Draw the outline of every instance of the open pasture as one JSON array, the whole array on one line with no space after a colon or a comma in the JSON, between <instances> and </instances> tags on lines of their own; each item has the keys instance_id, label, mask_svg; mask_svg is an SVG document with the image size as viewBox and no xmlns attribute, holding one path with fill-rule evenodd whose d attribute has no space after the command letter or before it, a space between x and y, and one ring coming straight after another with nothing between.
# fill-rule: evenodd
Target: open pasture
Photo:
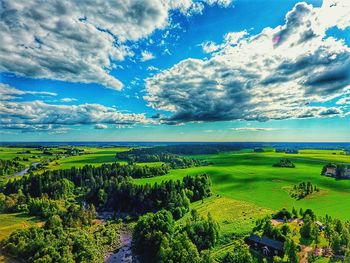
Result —
<instances>
[{"instance_id":1,"label":"open pasture","mask_svg":"<svg viewBox=\"0 0 350 263\"><path fill-rule=\"evenodd\" d=\"M49 163L49 169L55 170L60 169L69 169L73 167L81 167L85 165L101 165L104 163L112 163L116 161L115 157L116 153L128 150L128 148L124 147L94 148L96 147L77 147L83 149L84 149L84 154L80 155L65 157L53 162Z\"/></svg>"},{"instance_id":2,"label":"open pasture","mask_svg":"<svg viewBox=\"0 0 350 263\"><path fill-rule=\"evenodd\" d=\"M213 165L173 170L167 175L158 177L143 179L138 179L134 181L141 184L149 183L153 183L171 179L176 180L188 175L193 175L201 173L206 173L210 175L212 181L214 194L218 194L223 197L245 202L249 203L258 207L270 210L277 210L283 207L290 209L294 206L298 209L312 208L318 215L323 215L327 214L344 220L350 218L350 210L348 205L350 202L350 180L338 180L320 175L323 165L331 161L345 163L350 163L350 156L344 155L339 151L319 150L305 150L298 154L290 154L270 152L259 153L245 152L238 152L224 153L213 155L202 155L197 157L205 159ZM321 189L321 191L298 201L290 197L287 189L303 181L305 182L309 181ZM297 168L285 168L273 167L271 166L282 158L287 158L293 161ZM234 212L237 206L232 205L232 209ZM208 211L212 210L209 205Z\"/></svg>"}]
</instances>

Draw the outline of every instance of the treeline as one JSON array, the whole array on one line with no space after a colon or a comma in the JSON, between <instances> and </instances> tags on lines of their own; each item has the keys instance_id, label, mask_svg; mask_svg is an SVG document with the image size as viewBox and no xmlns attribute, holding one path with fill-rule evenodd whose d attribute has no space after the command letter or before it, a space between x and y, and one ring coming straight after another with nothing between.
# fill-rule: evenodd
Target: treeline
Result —
<instances>
[{"instance_id":1,"label":"treeline","mask_svg":"<svg viewBox=\"0 0 350 263\"><path fill-rule=\"evenodd\" d=\"M184 177L182 181L168 181L152 185L148 184L144 185L138 185L134 184L129 176L135 174L135 166L115 164L111 165L107 164L100 167L94 167L88 165L78 169L74 168L65 170L48 171L39 176L32 175L16 180L9 181L3 188L2 191L6 196L3 204L13 203L12 207L21 207L25 204L29 207L32 199L45 197L49 199L57 200L78 197L80 202L86 202L94 205L100 210L106 210L127 213L131 213L136 215L165 209L169 210L175 218L180 218L189 208L189 203L195 201L203 199L211 194L210 188L211 184L209 176L205 174L192 177L188 176Z\"/></svg>"},{"instance_id":2,"label":"treeline","mask_svg":"<svg viewBox=\"0 0 350 263\"><path fill-rule=\"evenodd\" d=\"M278 163L273 164L273 167L278 167L291 168L295 168L295 166L293 162L291 160L287 159L282 159L277 162Z\"/></svg>"},{"instance_id":3,"label":"treeline","mask_svg":"<svg viewBox=\"0 0 350 263\"><path fill-rule=\"evenodd\" d=\"M140 256L143 262L163 262L192 263L198 263L211 262L210 255L208 249L212 248L217 242L219 235L219 229L218 225L212 218L209 213L207 218L199 216L195 210L191 210L191 217L182 225L176 225L173 217L168 211L162 210L156 213L143 215L138 221L133 233L133 238L134 242L133 249L136 254Z\"/></svg>"},{"instance_id":4,"label":"treeline","mask_svg":"<svg viewBox=\"0 0 350 263\"><path fill-rule=\"evenodd\" d=\"M130 164L145 162L162 162L166 163L166 165L172 169L181 168L186 168L195 166L199 166L206 163L202 161L195 159L181 156L161 151L156 153L152 149L150 153L147 148L139 148L128 151L117 153L116 155L116 159L126 161Z\"/></svg>"},{"instance_id":5,"label":"treeline","mask_svg":"<svg viewBox=\"0 0 350 263\"><path fill-rule=\"evenodd\" d=\"M149 154L168 153L179 155L185 155L208 154L214 154L218 153L223 152L238 150L242 149L245 146L241 145L218 144L181 144L177 145L157 146L154 147L144 148L136 148L133 150L146 150Z\"/></svg>"},{"instance_id":6,"label":"treeline","mask_svg":"<svg viewBox=\"0 0 350 263\"><path fill-rule=\"evenodd\" d=\"M316 185L312 185L312 183L310 182L302 182L297 185L294 185L292 190L289 191L289 194L291 197L299 200L304 198L309 195L315 192L319 192L320 190Z\"/></svg>"},{"instance_id":7,"label":"treeline","mask_svg":"<svg viewBox=\"0 0 350 263\"><path fill-rule=\"evenodd\" d=\"M96 227L93 232L86 228L72 228L66 225L58 215L54 215L45 223L44 227L35 226L28 229L18 230L14 232L6 239L2 242L2 248L6 253L31 263L64 262L70 263L79 262L86 262L88 263L103 262L102 255L119 247L119 231L120 225L111 223L103 224Z\"/></svg>"},{"instance_id":8,"label":"treeline","mask_svg":"<svg viewBox=\"0 0 350 263\"><path fill-rule=\"evenodd\" d=\"M7 175L12 175L20 171L25 168L25 166L19 162L19 158L17 156L17 158L10 160L6 160L0 159L0 176Z\"/></svg>"},{"instance_id":9,"label":"treeline","mask_svg":"<svg viewBox=\"0 0 350 263\"><path fill-rule=\"evenodd\" d=\"M186 168L190 167L204 165L208 164L204 161L183 156L185 155L208 154L213 154L221 152L237 150L241 149L241 146L235 145L216 144L210 145L212 144L199 145L177 145L159 146L144 148L135 148L128 151L122 152L116 154L116 158L120 160L124 160L130 163L141 162L163 162L170 166L169 167L173 169L178 168Z\"/></svg>"}]
</instances>

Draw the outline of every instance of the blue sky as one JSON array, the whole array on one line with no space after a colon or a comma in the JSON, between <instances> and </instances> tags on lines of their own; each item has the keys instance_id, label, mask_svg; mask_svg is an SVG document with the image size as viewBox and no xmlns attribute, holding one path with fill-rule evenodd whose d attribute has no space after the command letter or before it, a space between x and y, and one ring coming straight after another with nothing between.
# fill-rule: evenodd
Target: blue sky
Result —
<instances>
[{"instance_id":1,"label":"blue sky","mask_svg":"<svg viewBox=\"0 0 350 263\"><path fill-rule=\"evenodd\" d=\"M6 1L1 15L6 18L0 22L0 38L4 39L0 53L0 141L350 141L350 50L350 5L344 0L316 1L242 0L164 1L96 1L82 6L76 1L61 1L61 5L49 3Z\"/></svg>"}]
</instances>

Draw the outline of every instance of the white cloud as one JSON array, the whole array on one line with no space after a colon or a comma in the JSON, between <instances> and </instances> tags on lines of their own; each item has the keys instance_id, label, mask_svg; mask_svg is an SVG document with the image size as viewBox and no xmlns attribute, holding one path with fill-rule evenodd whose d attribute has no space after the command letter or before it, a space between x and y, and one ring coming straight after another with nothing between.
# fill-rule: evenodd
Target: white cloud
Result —
<instances>
[{"instance_id":1,"label":"white cloud","mask_svg":"<svg viewBox=\"0 0 350 263\"><path fill-rule=\"evenodd\" d=\"M154 59L155 57L151 52L147 51L143 51L141 54L141 61L143 62Z\"/></svg>"},{"instance_id":2,"label":"white cloud","mask_svg":"<svg viewBox=\"0 0 350 263\"><path fill-rule=\"evenodd\" d=\"M217 5L223 7L229 7L231 4L232 6L233 0L204 0L204 2L210 5Z\"/></svg>"},{"instance_id":3,"label":"white cloud","mask_svg":"<svg viewBox=\"0 0 350 263\"><path fill-rule=\"evenodd\" d=\"M77 101L77 99L75 98L63 98L59 100L62 102L70 102Z\"/></svg>"},{"instance_id":4,"label":"white cloud","mask_svg":"<svg viewBox=\"0 0 350 263\"><path fill-rule=\"evenodd\" d=\"M248 32L245 30L237 32L231 32L227 33L224 37L224 41L226 45L235 45L243 38L248 35Z\"/></svg>"},{"instance_id":5,"label":"white cloud","mask_svg":"<svg viewBox=\"0 0 350 263\"><path fill-rule=\"evenodd\" d=\"M350 97L342 97L344 98L340 98L336 103L338 105L350 105Z\"/></svg>"},{"instance_id":6,"label":"white cloud","mask_svg":"<svg viewBox=\"0 0 350 263\"><path fill-rule=\"evenodd\" d=\"M245 29L244 31L234 32L230 32L226 34L225 34L223 43L222 44L218 44L212 41L207 41L201 44L200 45L205 53L212 53L217 51L222 50L228 47L228 46L232 46L238 44L240 40L242 40L246 35L247 37L248 33Z\"/></svg>"},{"instance_id":7,"label":"white cloud","mask_svg":"<svg viewBox=\"0 0 350 263\"><path fill-rule=\"evenodd\" d=\"M158 68L154 66L148 66L147 69L149 71L159 71L159 68Z\"/></svg>"},{"instance_id":8,"label":"white cloud","mask_svg":"<svg viewBox=\"0 0 350 263\"><path fill-rule=\"evenodd\" d=\"M107 127L107 124L116 125L125 125L132 126L135 124L145 124L154 123L155 121L148 120L144 114L124 113L118 110L114 107L109 107L98 104L93 104L65 105L49 104L39 100L31 101L11 101L13 98L8 94L24 94L21 90L16 89L7 85L1 84L0 91L1 98L7 97L8 98L0 101L0 129L11 130L21 130L27 132L38 131L63 132L67 132L71 126L78 125L95 125L95 128L100 129Z\"/></svg>"},{"instance_id":9,"label":"white cloud","mask_svg":"<svg viewBox=\"0 0 350 263\"><path fill-rule=\"evenodd\" d=\"M103 124L95 124L94 128L95 126L95 129L106 129L109 127L107 125Z\"/></svg>"},{"instance_id":10,"label":"white cloud","mask_svg":"<svg viewBox=\"0 0 350 263\"><path fill-rule=\"evenodd\" d=\"M130 41L135 41L148 36L157 29L163 29L169 25L169 14L174 10L178 10L184 14L195 4L190 0L145 0L141 1L135 0L86 0L83 4L78 0L55 0L51 1L39 0L5 0L1 2L0 15L0 37L1 41L0 52L0 71L14 73L21 76L36 78L46 78L73 82L92 83L98 83L110 88L118 90L122 89L122 83L109 73L115 62L121 61L129 56L133 56L133 52L126 43Z\"/></svg>"},{"instance_id":11,"label":"white cloud","mask_svg":"<svg viewBox=\"0 0 350 263\"><path fill-rule=\"evenodd\" d=\"M30 91L20 90L12 87L6 84L2 83L0 83L0 101L5 100L9 100L14 99L19 97L17 96L28 94L34 95L49 96L57 96L57 94L52 92L40 91Z\"/></svg>"},{"instance_id":12,"label":"white cloud","mask_svg":"<svg viewBox=\"0 0 350 263\"><path fill-rule=\"evenodd\" d=\"M147 96L144 97L152 108L168 111L174 113L168 118L162 118L164 122L172 124L196 121L251 120L264 121L274 119L320 117L343 115L342 109L334 107L318 106L313 106L312 102L323 102L344 94L350 87L350 50L343 40L339 40L326 35L327 28L338 26L333 18L325 16L328 12L333 13L341 9L350 10L350 2L341 1L336 5L330 5L326 0L321 8L315 8L304 3L298 3L286 16L285 24L274 28L265 28L260 34L244 38L246 33L235 34L228 34L226 39L214 53L207 59L185 59L171 68L147 79L146 84ZM343 16L339 21L341 27L346 25L345 21L350 20L350 13L339 11ZM231 41L235 44L226 44ZM347 7L341 6L347 3Z\"/></svg>"},{"instance_id":13,"label":"white cloud","mask_svg":"<svg viewBox=\"0 0 350 263\"><path fill-rule=\"evenodd\" d=\"M212 41L207 41L203 43L202 42L201 46L204 52L207 53L212 53L219 50L221 47L221 45L219 45Z\"/></svg>"}]
</instances>

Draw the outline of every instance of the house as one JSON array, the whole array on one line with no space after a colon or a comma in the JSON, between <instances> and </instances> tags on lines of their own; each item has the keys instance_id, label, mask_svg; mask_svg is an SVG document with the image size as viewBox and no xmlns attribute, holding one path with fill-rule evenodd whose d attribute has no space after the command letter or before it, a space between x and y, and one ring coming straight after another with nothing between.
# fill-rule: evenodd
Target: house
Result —
<instances>
[{"instance_id":1,"label":"house","mask_svg":"<svg viewBox=\"0 0 350 263\"><path fill-rule=\"evenodd\" d=\"M274 240L263 236L263 237L257 236L259 235L252 234L252 235L248 237L245 241L248 246L253 250L260 253L265 256L268 257L272 257L276 256L283 257L284 255L284 243L279 241Z\"/></svg>"},{"instance_id":2,"label":"house","mask_svg":"<svg viewBox=\"0 0 350 263\"><path fill-rule=\"evenodd\" d=\"M325 227L320 221L316 221L315 223L319 228L320 231L322 231L326 228Z\"/></svg>"},{"instance_id":3,"label":"house","mask_svg":"<svg viewBox=\"0 0 350 263\"><path fill-rule=\"evenodd\" d=\"M330 176L336 176L337 172L337 171L336 167L332 166L327 166L329 167L326 167L325 175Z\"/></svg>"}]
</instances>

